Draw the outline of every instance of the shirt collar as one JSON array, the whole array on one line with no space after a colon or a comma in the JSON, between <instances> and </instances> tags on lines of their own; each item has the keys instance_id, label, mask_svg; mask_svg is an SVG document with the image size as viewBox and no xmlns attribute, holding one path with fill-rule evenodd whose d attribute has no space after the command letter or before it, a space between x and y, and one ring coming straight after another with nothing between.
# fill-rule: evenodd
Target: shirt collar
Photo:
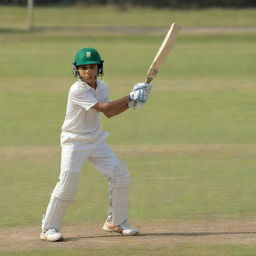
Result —
<instances>
[{"instance_id":1,"label":"shirt collar","mask_svg":"<svg viewBox=\"0 0 256 256\"><path fill-rule=\"evenodd\" d=\"M98 91L100 86L100 84L97 78L96 82L97 84L96 89L95 89L90 86L85 82L81 80L79 80L79 84L80 83L84 86L89 90Z\"/></svg>"}]
</instances>

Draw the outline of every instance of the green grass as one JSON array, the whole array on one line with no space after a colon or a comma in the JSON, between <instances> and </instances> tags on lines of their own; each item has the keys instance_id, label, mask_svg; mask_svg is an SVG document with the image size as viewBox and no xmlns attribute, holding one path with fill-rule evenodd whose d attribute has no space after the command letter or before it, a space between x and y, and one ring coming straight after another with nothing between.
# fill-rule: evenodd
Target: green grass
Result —
<instances>
[{"instance_id":1,"label":"green grass","mask_svg":"<svg viewBox=\"0 0 256 256\"><path fill-rule=\"evenodd\" d=\"M136 149L124 145L121 151L117 149L117 154L128 163L133 180L130 192L130 202L129 215L131 219L157 220L166 219L182 219L186 220L214 218L240 218L253 217L256 211L255 200L255 154L256 150L255 146L241 145L182 145L163 147L165 146L149 146ZM1 212L8 212L8 214L2 214L0 218L1 226L19 226L38 225L49 199L50 192L57 181L59 166L60 153L57 147L35 147L2 148L2 156L4 161L1 165L1 190L4 197L1 202L0 207ZM64 223L71 224L76 224L104 219L108 205L108 186L104 178L91 165L85 164L80 179L80 187L74 203L70 209ZM13 211L13 207L18 210Z\"/></svg>"},{"instance_id":2,"label":"green grass","mask_svg":"<svg viewBox=\"0 0 256 256\"><path fill-rule=\"evenodd\" d=\"M226 218L241 219L252 218L256 212L255 199L255 184L256 124L255 119L256 75L255 71L256 35L193 36L181 35L167 61L154 82L154 88L148 104L138 111L128 111L122 115L109 119L102 117L101 121L104 129L110 131L109 143L113 145L118 155L127 161L133 180L130 192L130 202L129 215L131 220L148 222L167 221L171 219L189 220L215 218ZM60 154L58 146L60 129L65 113L68 89L74 80L71 73L71 62L76 51L80 48L89 45L99 49L105 61L105 74L104 79L109 85L112 100L125 95L130 91L135 82L144 80L147 69L162 40L162 36L148 36L102 35L87 36L70 34L30 33L13 32L0 34L1 49L0 70L0 132L1 136L0 157L0 185L1 189L0 210L0 229L8 227L40 225L41 218L58 175ZM104 220L108 203L107 185L103 177L86 163L81 176L80 187L76 199L65 218L65 224L76 224ZM142 245L135 247L95 249L95 248L65 250L66 255L106 255L106 250L113 255L166 255L170 252L174 255L226 255L253 255L256 247L235 244L199 245L185 243L167 247L149 247ZM46 249L6 252L4 255L52 255L63 255L63 250ZM8 26L14 16L18 19L20 14L25 9L3 7L8 18L2 26ZM48 8L40 8L38 12L46 10L50 12ZM59 16L66 9L61 7Z\"/></svg>"},{"instance_id":3,"label":"green grass","mask_svg":"<svg viewBox=\"0 0 256 256\"><path fill-rule=\"evenodd\" d=\"M169 151L151 154L150 150L145 154L138 156L136 151L124 154L135 177L134 191L140 191L142 186L145 192L141 199L136 198L135 192L131 197L134 207L130 209L132 218L172 217L177 218L196 218L201 215L227 215L231 216L252 215L255 209L252 197L247 196L255 194L253 170L255 163L253 155L256 136L254 131L256 130L254 101L255 97L255 59L251 57L256 50L254 36L221 36L217 37L205 36L198 37L188 36L181 36L170 57L154 82L155 86L148 105L137 111L128 111L121 116L110 119L102 118L102 124L105 130L110 131L109 144L120 145L150 145L155 148L165 145L175 146L184 145L216 145L226 144L231 146L205 154L199 150L195 155L192 150L180 155ZM20 213L15 211L7 216L2 216L2 225L28 225L38 221L48 199L48 194L57 179L59 156L55 151L48 154L18 157L23 148L32 152L34 147L58 146L60 128L64 118L68 88L74 80L71 75L70 65L74 52L85 44L92 45L101 50L105 60L105 80L110 86L111 98L115 99L128 93L134 82L144 79L147 68L161 40L158 36L143 37L139 36L130 37L124 36L107 37L93 36L84 41L83 37L75 36L71 37L34 34L7 34L1 37L5 46L0 50L3 57L0 61L1 93L0 109L1 121L1 147L17 147L17 160L11 161L15 156L15 152L2 166L2 182L10 198L4 201L4 209L14 206L10 202L16 193L20 194L24 187L29 185L22 178L28 171L37 182L30 185L23 199L18 199L18 204L25 213L28 202L36 200L33 193L43 180L44 187L39 204L35 203L32 210L22 222L19 218ZM85 191L79 195L96 196L95 203L90 209L86 204L80 213L80 205L74 206L74 211L68 219L78 223L87 218L94 220L102 218L105 211L92 214L101 202L97 199L105 196L107 187L96 186L96 194ZM154 179L155 199L148 202L147 197L150 187L144 187L145 178L150 185ZM90 182L93 178L97 184L102 184L103 178L92 173L82 178L84 183ZM150 210L157 201L160 207ZM51 169L51 182L46 183ZM10 179L14 179L11 185L5 182ZM239 155L239 150L246 150L244 154ZM210 188L209 194L202 192ZM147 47L150 51L140 51ZM22 186L16 186L21 182L25 182ZM168 198L161 196L174 194ZM218 199L225 194L223 201ZM238 186L241 179L245 182ZM185 174L185 179L178 180ZM158 172L162 172L158 180ZM240 146L237 153L236 145Z\"/></svg>"},{"instance_id":4,"label":"green grass","mask_svg":"<svg viewBox=\"0 0 256 256\"><path fill-rule=\"evenodd\" d=\"M114 120L101 119L105 129L111 130L114 135L109 138L111 142L117 144L127 144L214 143L253 143L255 136L255 123L253 117L255 113L253 106L255 95L255 60L253 56L256 52L255 42L256 36L203 36L199 37L187 36L181 36L169 58L154 82L154 87L150 102L145 110L134 112L130 111ZM134 82L143 80L154 55L158 48L162 38L158 36L151 36L147 37L137 36L130 37L126 36L105 37L95 36L85 38L78 36L58 36L35 34L6 34L2 39L0 67L1 89L0 102L2 122L1 127L2 140L0 145L56 145L60 127L63 121L68 89L74 80L71 74L71 63L76 50L89 44L101 50L105 63L105 73L104 80L109 84L112 100L122 96L128 93ZM151 129L144 130L145 122L151 124ZM3 109L10 103L8 115ZM161 118L159 122L155 122L156 117L161 113ZM141 112L143 113L145 120L141 120ZM119 133L119 126L123 127ZM8 126L2 124L7 122Z\"/></svg>"},{"instance_id":5,"label":"green grass","mask_svg":"<svg viewBox=\"0 0 256 256\"><path fill-rule=\"evenodd\" d=\"M90 26L95 27L110 26L114 27L123 26L130 26L134 27L138 26L153 27L163 26L166 27L171 21L175 21L184 26L190 26L229 27L255 26L256 25L254 9L222 9L188 10L183 11L179 10L167 9L137 8L131 8L126 11L121 11L114 7L110 6L106 7L98 6L79 6L75 7L35 7L34 12L34 25L38 27L83 27ZM0 28L12 28L25 29L27 12L26 8L16 7L9 7L1 6L0 13Z\"/></svg>"}]
</instances>

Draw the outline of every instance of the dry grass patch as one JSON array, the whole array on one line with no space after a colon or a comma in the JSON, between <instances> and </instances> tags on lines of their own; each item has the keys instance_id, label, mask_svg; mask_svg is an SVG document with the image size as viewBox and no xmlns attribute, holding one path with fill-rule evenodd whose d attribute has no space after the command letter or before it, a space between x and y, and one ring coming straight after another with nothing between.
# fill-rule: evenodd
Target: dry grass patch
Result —
<instances>
[{"instance_id":1,"label":"dry grass patch","mask_svg":"<svg viewBox=\"0 0 256 256\"><path fill-rule=\"evenodd\" d=\"M122 154L130 155L145 154L174 154L178 155L183 154L225 154L234 156L235 155L253 155L256 150L256 144L179 144L177 145L111 145L112 149L116 152ZM12 146L7 147L1 147L1 157L6 159L15 157L16 158L20 158L37 156L56 155L60 153L61 149L57 146L17 146L19 147Z\"/></svg>"}]
</instances>

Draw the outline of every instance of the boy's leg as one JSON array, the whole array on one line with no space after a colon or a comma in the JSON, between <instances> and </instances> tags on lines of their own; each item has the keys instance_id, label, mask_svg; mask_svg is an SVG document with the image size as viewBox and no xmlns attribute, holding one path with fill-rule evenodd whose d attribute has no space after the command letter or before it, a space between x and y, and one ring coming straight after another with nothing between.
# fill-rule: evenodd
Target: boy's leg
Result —
<instances>
[{"instance_id":1,"label":"boy's leg","mask_svg":"<svg viewBox=\"0 0 256 256\"><path fill-rule=\"evenodd\" d=\"M61 166L61 172L59 177L59 181L56 185L51 195L50 201L48 205L47 209L42 221L42 231L45 232L48 230L53 229L58 232L60 231L61 223L65 215L69 205L73 200L77 187L80 170L85 160L88 156L88 152L67 147L62 147ZM44 239L43 237L40 238Z\"/></svg>"},{"instance_id":2,"label":"boy's leg","mask_svg":"<svg viewBox=\"0 0 256 256\"><path fill-rule=\"evenodd\" d=\"M77 185L79 176L79 173L70 171L64 171L66 172L62 172L59 178L59 182L56 185L51 195L49 203L45 214L43 218L42 225L42 230L46 231L50 229L55 229L56 231L60 231L61 223L65 215L69 205L73 200Z\"/></svg>"},{"instance_id":3,"label":"boy's leg","mask_svg":"<svg viewBox=\"0 0 256 256\"><path fill-rule=\"evenodd\" d=\"M109 190L110 206L108 212L108 216L107 221L112 224L110 225L117 226L123 223L127 220L128 198L128 190L130 182L130 178L127 167L124 163L120 162L118 166L114 168L114 173L115 173L113 177L106 176L108 180L109 184Z\"/></svg>"},{"instance_id":4,"label":"boy's leg","mask_svg":"<svg viewBox=\"0 0 256 256\"><path fill-rule=\"evenodd\" d=\"M95 165L97 169L101 171L108 180L109 181L110 195L110 205L108 217L107 222L109 225L109 229L104 227L105 230L112 231L116 231L125 234L124 228L126 228L126 235L133 235L138 233L138 230L130 227L126 224L127 219L128 197L128 189L130 182L130 178L127 166L119 160L108 145L104 141L98 144L97 144L96 148L88 159L91 162ZM123 225L121 229L120 228Z\"/></svg>"}]
</instances>

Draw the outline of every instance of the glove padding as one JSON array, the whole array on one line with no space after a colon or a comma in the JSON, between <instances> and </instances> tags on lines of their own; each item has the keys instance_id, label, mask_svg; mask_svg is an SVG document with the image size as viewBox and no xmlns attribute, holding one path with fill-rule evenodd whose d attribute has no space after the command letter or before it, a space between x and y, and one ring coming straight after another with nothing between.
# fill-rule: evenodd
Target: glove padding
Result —
<instances>
[{"instance_id":1,"label":"glove padding","mask_svg":"<svg viewBox=\"0 0 256 256\"><path fill-rule=\"evenodd\" d=\"M143 82L139 82L135 83L135 84L133 88L133 91L141 90L145 90L147 93L147 94L151 93L152 87L153 87L152 84L147 83Z\"/></svg>"},{"instance_id":2,"label":"glove padding","mask_svg":"<svg viewBox=\"0 0 256 256\"><path fill-rule=\"evenodd\" d=\"M144 103L146 102L148 98L148 94L146 90L142 89L138 89L138 90L130 92L129 97L131 101L140 102L140 103Z\"/></svg>"},{"instance_id":3,"label":"glove padding","mask_svg":"<svg viewBox=\"0 0 256 256\"><path fill-rule=\"evenodd\" d=\"M132 100L128 103L128 107L134 109L135 110L139 108L146 103L144 101L144 103L133 101L135 100Z\"/></svg>"},{"instance_id":4,"label":"glove padding","mask_svg":"<svg viewBox=\"0 0 256 256\"><path fill-rule=\"evenodd\" d=\"M139 108L146 103L147 99L148 99L148 95L151 91L152 89L152 85L148 83L141 82L137 82L134 86L133 88L133 92L130 93L130 102L128 103L128 107L133 109L135 110Z\"/></svg>"}]
</instances>

